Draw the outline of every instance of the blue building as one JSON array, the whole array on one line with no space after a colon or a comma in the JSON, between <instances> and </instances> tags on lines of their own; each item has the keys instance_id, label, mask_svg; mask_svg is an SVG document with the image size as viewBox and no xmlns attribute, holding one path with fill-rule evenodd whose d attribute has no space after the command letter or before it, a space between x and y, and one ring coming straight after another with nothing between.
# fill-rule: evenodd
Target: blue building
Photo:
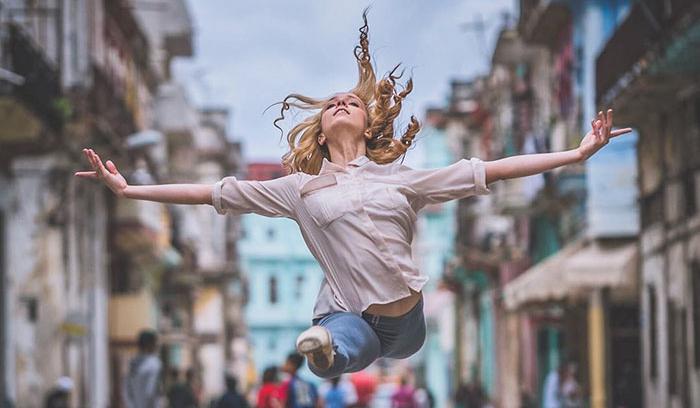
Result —
<instances>
[{"instance_id":1,"label":"blue building","mask_svg":"<svg viewBox=\"0 0 700 408\"><path fill-rule=\"evenodd\" d=\"M451 332L454 320L454 313L449 313L453 306L452 299L447 291L438 291L438 284L442 278L446 266L454 256L454 247L457 224L457 201L451 201L442 204L429 206L419 213L414 255L420 269L430 279L424 290L426 308L427 338L420 354L414 357L428 387L435 397L436 406L447 406L454 389L452 382L455 366L453 361L454 345L453 336L445 335ZM414 152L409 152L409 159L415 162L415 168L435 168L447 166L458 159L450 147L445 129L432 122L430 111L426 125L421 132L422 142Z\"/></svg>"},{"instance_id":2,"label":"blue building","mask_svg":"<svg viewBox=\"0 0 700 408\"><path fill-rule=\"evenodd\" d=\"M295 341L298 334L310 326L313 308L319 286L323 276L320 267L305 245L297 225L293 220L282 218L269 218L247 213L241 217L242 238L239 242L241 269L248 283L248 301L245 310L245 316L249 330L249 338L253 351L254 364L259 375L267 366L283 364L288 354L295 350ZM255 163L248 166L248 179L264 180L278 177L285 174L280 164ZM312 375L308 372L306 378L313 379Z\"/></svg>"}]
</instances>

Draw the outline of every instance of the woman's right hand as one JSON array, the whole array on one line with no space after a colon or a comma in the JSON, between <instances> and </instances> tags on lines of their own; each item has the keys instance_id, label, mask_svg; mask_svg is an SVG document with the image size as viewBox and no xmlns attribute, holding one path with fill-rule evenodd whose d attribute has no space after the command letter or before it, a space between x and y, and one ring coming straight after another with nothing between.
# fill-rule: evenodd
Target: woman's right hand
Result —
<instances>
[{"instance_id":1,"label":"woman's right hand","mask_svg":"<svg viewBox=\"0 0 700 408\"><path fill-rule=\"evenodd\" d=\"M84 171L76 172L74 176L93 179L102 181L102 182L119 197L124 197L124 191L128 185L124 177L118 171L115 164L110 160L107 161L105 166L99 156L91 149L85 148L83 152L94 171Z\"/></svg>"}]
</instances>

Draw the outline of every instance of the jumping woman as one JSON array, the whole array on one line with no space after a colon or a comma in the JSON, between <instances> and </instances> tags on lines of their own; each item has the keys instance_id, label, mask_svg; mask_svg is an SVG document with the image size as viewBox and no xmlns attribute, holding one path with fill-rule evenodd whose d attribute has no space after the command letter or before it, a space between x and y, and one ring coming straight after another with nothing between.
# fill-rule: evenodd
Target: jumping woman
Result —
<instances>
[{"instance_id":1,"label":"jumping woman","mask_svg":"<svg viewBox=\"0 0 700 408\"><path fill-rule=\"evenodd\" d=\"M286 111L293 108L315 112L290 130L287 135L289 151L281 158L290 175L267 181L243 181L229 176L214 184L129 185L112 161L103 162L92 149L83 150L93 170L77 172L76 176L100 180L119 197L177 204L210 204L221 214L255 213L266 216L291 218L298 224L307 246L325 273L314 309L313 326L298 336L296 349L308 358L310 369L319 377L330 378L365 368L379 357L406 358L417 352L424 342L426 332L421 291L427 280L416 267L410 253L417 213L425 205L490 193L488 185L495 181L534 175L565 165L584 161L608 143L610 138L628 133L630 129L612 130L612 111L599 112L578 148L566 151L513 156L493 161L482 161L478 158L464 159L444 168L417 171L403 165L397 160L404 155L421 127L413 116L404 133L396 139L393 124L400 112L403 99L413 90L410 78L402 89L397 86L396 68L377 82L370 59L366 10L355 55L359 71L359 81L353 90L318 99L296 94L289 95L281 103L281 114L274 124L283 119Z\"/></svg>"}]
</instances>

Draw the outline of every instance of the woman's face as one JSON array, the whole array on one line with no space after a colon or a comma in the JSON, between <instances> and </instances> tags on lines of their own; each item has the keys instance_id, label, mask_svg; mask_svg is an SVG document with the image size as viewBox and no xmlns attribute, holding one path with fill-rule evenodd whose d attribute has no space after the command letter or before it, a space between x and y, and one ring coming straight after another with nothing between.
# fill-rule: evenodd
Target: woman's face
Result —
<instances>
[{"instance_id":1,"label":"woman's face","mask_svg":"<svg viewBox=\"0 0 700 408\"><path fill-rule=\"evenodd\" d=\"M333 141L333 134L346 132L349 130L353 133L357 133L360 137L367 126L367 113L364 103L355 95L351 93L340 93L331 98L328 103L324 106L321 121L321 126L322 132L328 141Z\"/></svg>"}]
</instances>

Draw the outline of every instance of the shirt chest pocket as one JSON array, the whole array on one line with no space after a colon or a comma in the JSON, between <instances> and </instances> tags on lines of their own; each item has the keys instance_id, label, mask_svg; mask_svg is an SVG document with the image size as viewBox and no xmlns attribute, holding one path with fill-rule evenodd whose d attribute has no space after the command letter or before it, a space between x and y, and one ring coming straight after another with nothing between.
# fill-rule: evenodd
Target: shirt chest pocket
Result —
<instances>
[{"instance_id":1,"label":"shirt chest pocket","mask_svg":"<svg viewBox=\"0 0 700 408\"><path fill-rule=\"evenodd\" d=\"M323 228L342 216L355 210L357 206L357 195L350 185L346 184L339 184L334 174L329 174L317 177L306 183L301 190L301 197L306 210L317 226Z\"/></svg>"},{"instance_id":2,"label":"shirt chest pocket","mask_svg":"<svg viewBox=\"0 0 700 408\"><path fill-rule=\"evenodd\" d=\"M400 190L398 185L386 184L381 184L370 196L373 204L381 208L388 209L400 209L408 206L408 200L404 194Z\"/></svg>"}]
</instances>

